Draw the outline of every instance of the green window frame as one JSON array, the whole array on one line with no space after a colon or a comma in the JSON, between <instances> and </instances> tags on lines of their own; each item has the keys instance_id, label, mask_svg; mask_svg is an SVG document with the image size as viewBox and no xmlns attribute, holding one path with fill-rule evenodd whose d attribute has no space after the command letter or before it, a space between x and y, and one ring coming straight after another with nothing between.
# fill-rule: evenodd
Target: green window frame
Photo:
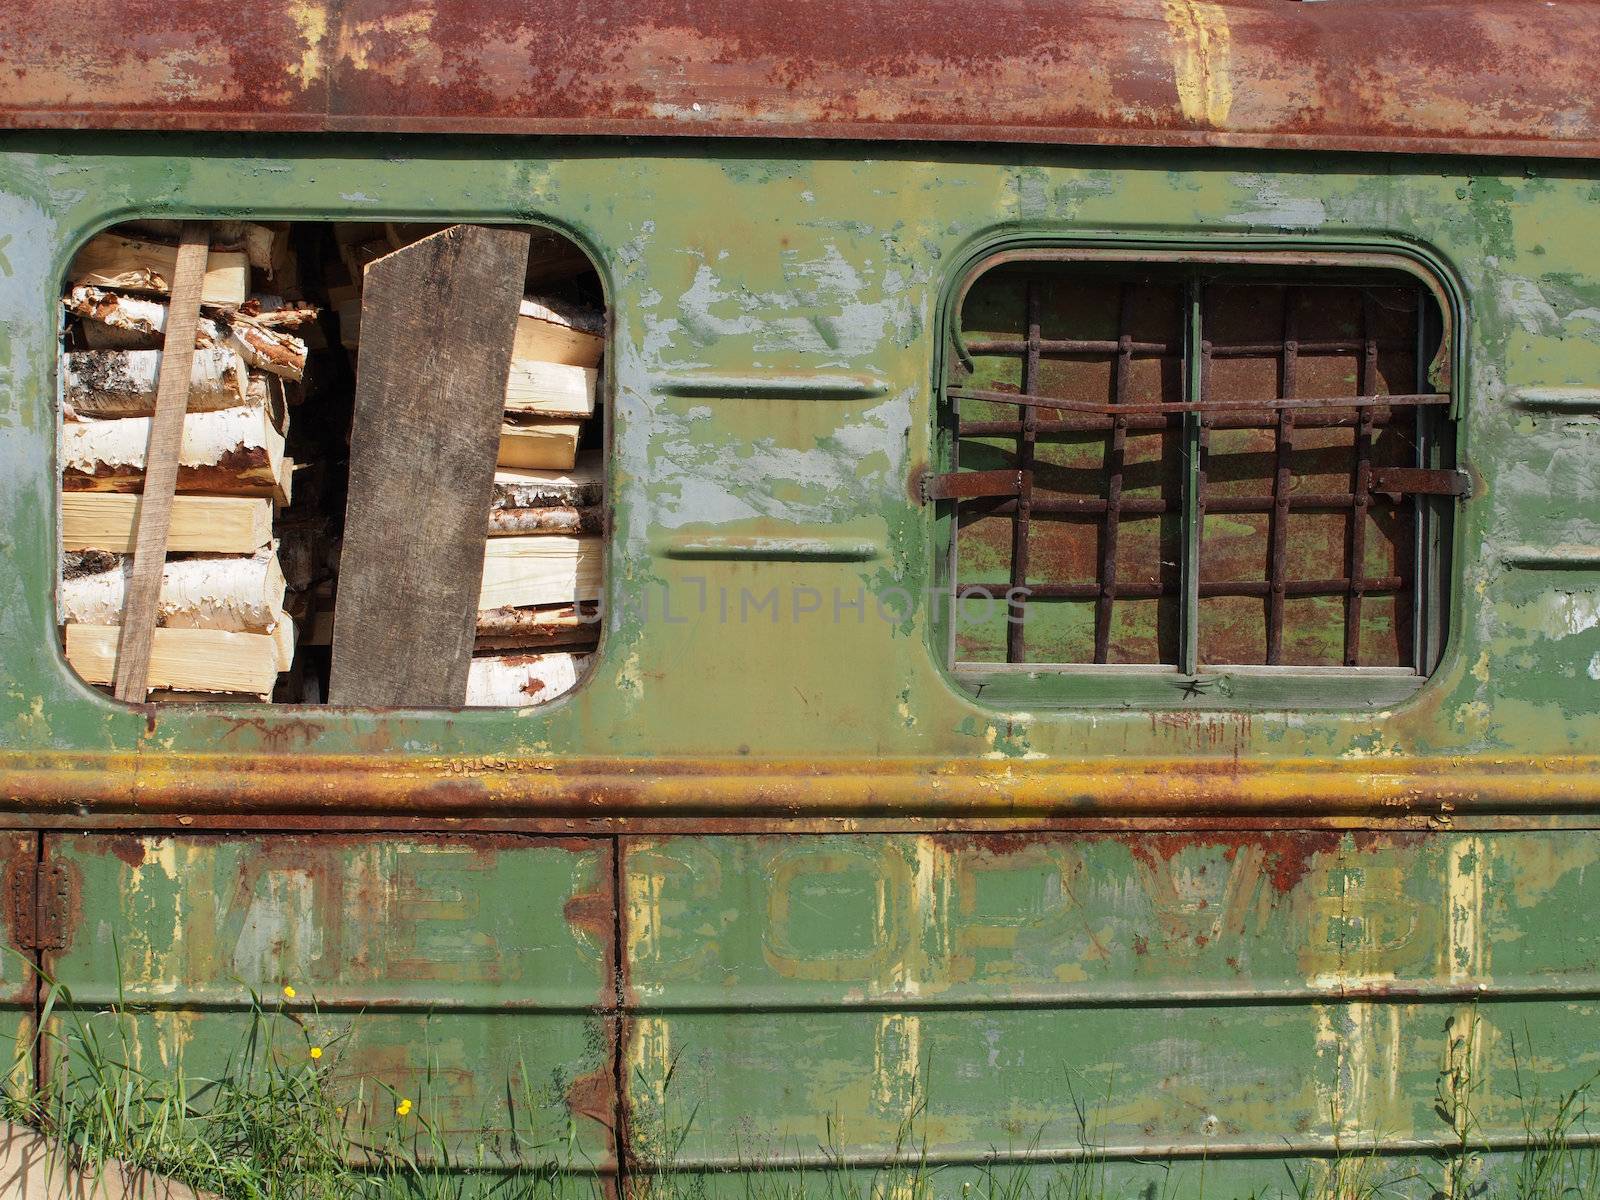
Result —
<instances>
[{"instance_id":1,"label":"green window frame","mask_svg":"<svg viewBox=\"0 0 1600 1200\"><path fill-rule=\"evenodd\" d=\"M923 498L936 506L940 647L950 675L985 702L1022 706L1101 704L1153 707L1377 707L1410 697L1440 663L1448 630L1451 532L1468 477L1456 468L1458 405L1453 369L1460 315L1440 277L1405 254L1294 249L1129 249L1056 245L1000 250L971 265L949 298L939 375L937 465L922 481Z\"/></svg>"}]
</instances>

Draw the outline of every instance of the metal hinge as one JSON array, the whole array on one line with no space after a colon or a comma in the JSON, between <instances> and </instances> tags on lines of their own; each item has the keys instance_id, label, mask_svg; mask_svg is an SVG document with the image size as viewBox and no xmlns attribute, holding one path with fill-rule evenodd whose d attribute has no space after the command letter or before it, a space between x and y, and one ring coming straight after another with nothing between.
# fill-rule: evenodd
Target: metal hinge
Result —
<instances>
[{"instance_id":1,"label":"metal hinge","mask_svg":"<svg viewBox=\"0 0 1600 1200\"><path fill-rule=\"evenodd\" d=\"M1031 482L1031 472L1017 470L960 471L921 477L919 491L924 503L941 500L1019 496Z\"/></svg>"},{"instance_id":2,"label":"metal hinge","mask_svg":"<svg viewBox=\"0 0 1600 1200\"><path fill-rule=\"evenodd\" d=\"M1471 497L1471 479L1467 472L1455 469L1391 468L1372 469L1370 487L1372 491L1397 495L1439 495L1462 498Z\"/></svg>"},{"instance_id":3,"label":"metal hinge","mask_svg":"<svg viewBox=\"0 0 1600 1200\"><path fill-rule=\"evenodd\" d=\"M63 865L29 861L13 865L8 878L8 899L12 915L11 928L19 948L27 950L60 950L65 948L70 898L68 878Z\"/></svg>"}]
</instances>

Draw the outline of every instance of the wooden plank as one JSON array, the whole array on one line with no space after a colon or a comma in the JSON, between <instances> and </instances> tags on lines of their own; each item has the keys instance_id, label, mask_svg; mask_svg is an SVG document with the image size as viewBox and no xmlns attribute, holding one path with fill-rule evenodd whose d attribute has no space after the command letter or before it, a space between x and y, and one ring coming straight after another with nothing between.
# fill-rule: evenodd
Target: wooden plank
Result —
<instances>
[{"instance_id":1,"label":"wooden plank","mask_svg":"<svg viewBox=\"0 0 1600 1200\"><path fill-rule=\"evenodd\" d=\"M465 701L503 404L528 255L529 234L515 229L457 225L376 260L366 270L344 538L335 611L329 703L381 706L459 706Z\"/></svg>"},{"instance_id":2,"label":"wooden plank","mask_svg":"<svg viewBox=\"0 0 1600 1200\"><path fill-rule=\"evenodd\" d=\"M153 630L151 651L145 668L151 686L181 691L241 693L264 697L270 694L279 671L280 649L274 634L198 628L162 628ZM118 659L118 627L77 624L66 625L66 661L85 682L102 685L112 682L114 659Z\"/></svg>"},{"instance_id":3,"label":"wooden plank","mask_svg":"<svg viewBox=\"0 0 1600 1200\"><path fill-rule=\"evenodd\" d=\"M125 702L144 703L173 502L175 493L201 300L208 258L208 230L203 222L184 222L171 280L171 295L155 403L145 458L145 474L136 530L133 560L126 590L126 606L120 630L114 679L114 697Z\"/></svg>"},{"instance_id":4,"label":"wooden plank","mask_svg":"<svg viewBox=\"0 0 1600 1200\"><path fill-rule=\"evenodd\" d=\"M168 552L238 553L249 554L270 542L272 534L271 500L244 497L178 496L174 500L168 537ZM136 515L141 499L138 495L104 492L63 492L61 502L63 550L99 549L124 554L133 552Z\"/></svg>"}]
</instances>

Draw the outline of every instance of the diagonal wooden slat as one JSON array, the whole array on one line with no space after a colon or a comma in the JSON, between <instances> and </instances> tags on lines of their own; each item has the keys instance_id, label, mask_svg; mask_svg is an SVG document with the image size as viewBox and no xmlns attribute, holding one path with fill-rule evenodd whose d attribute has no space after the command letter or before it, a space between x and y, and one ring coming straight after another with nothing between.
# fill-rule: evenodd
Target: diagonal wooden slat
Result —
<instances>
[{"instance_id":1,"label":"diagonal wooden slat","mask_svg":"<svg viewBox=\"0 0 1600 1200\"><path fill-rule=\"evenodd\" d=\"M118 700L143 704L148 692L148 672L175 490L208 251L208 224L191 220L182 226L171 289L156 394L147 447L142 495L137 514L133 556L119 641L113 691Z\"/></svg>"}]
</instances>

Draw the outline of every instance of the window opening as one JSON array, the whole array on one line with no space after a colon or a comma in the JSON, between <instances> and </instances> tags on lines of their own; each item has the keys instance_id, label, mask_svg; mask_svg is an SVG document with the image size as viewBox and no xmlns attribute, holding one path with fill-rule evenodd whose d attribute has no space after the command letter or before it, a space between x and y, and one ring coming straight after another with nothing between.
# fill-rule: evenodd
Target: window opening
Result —
<instances>
[{"instance_id":1,"label":"window opening","mask_svg":"<svg viewBox=\"0 0 1600 1200\"><path fill-rule=\"evenodd\" d=\"M1450 392L1428 382L1445 360L1440 312L1431 291L1403 271L1023 260L1005 262L978 276L964 295L942 412L950 472L925 481L928 499L950 501L951 663L976 681L1008 669L1179 673L1268 669L1427 674L1441 641L1442 605L1434 594L1449 501L1465 492L1465 477L1451 468Z\"/></svg>"},{"instance_id":2,"label":"window opening","mask_svg":"<svg viewBox=\"0 0 1600 1200\"><path fill-rule=\"evenodd\" d=\"M447 228L446 224L220 221L209 224L209 248L149 678L151 701L320 703L326 695L347 488L352 406L358 372L364 271L367 264ZM526 706L546 702L577 686L598 643L605 521L603 363L606 326L601 282L585 252L560 234L534 228L517 321L491 508L484 516L485 563L466 699L468 706ZM176 221L127 221L89 240L70 265L62 296L61 551L58 614L67 663L88 682L111 691L179 231ZM395 538L405 537L406 514L394 514Z\"/></svg>"}]
</instances>

